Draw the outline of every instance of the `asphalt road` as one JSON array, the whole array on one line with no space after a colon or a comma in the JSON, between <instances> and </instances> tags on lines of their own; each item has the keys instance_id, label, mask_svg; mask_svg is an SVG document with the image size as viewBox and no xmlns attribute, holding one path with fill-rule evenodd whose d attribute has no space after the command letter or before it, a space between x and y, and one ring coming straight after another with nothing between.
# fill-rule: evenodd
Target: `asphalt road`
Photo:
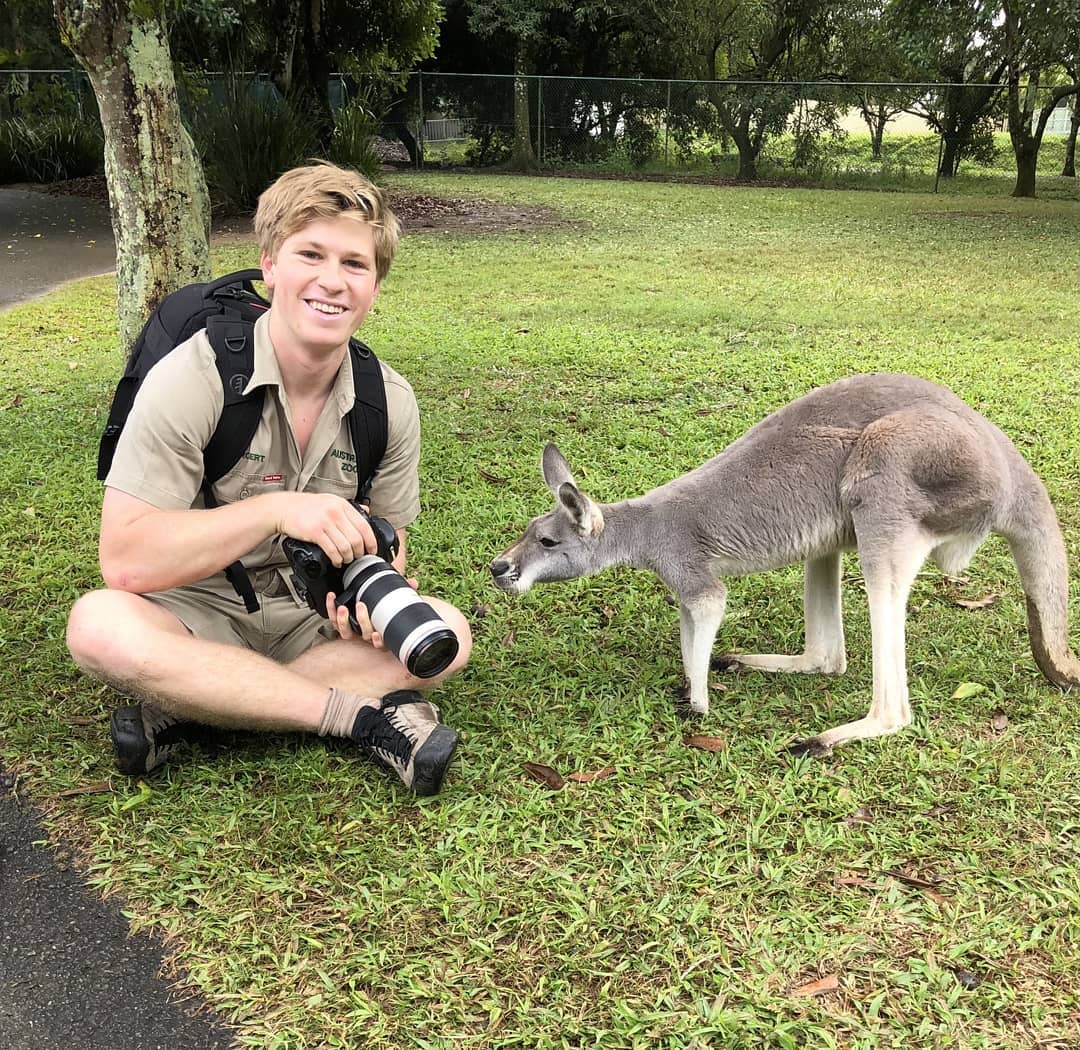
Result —
<instances>
[{"instance_id":1,"label":"asphalt road","mask_svg":"<svg viewBox=\"0 0 1080 1050\"><path fill-rule=\"evenodd\" d=\"M132 935L117 903L104 901L86 885L78 870L64 858L63 843L51 843L31 805L18 794L16 782L0 768L0 1050L222 1050L233 1045L229 1032L199 1000L186 999L160 976L163 958L160 946L144 934ZM115 250L106 205L95 201L6 187L0 189L0 309L34 298L67 281L113 270Z\"/></svg>"},{"instance_id":2,"label":"asphalt road","mask_svg":"<svg viewBox=\"0 0 1080 1050\"><path fill-rule=\"evenodd\" d=\"M0 187L0 310L18 303L35 298L70 280L112 271L115 266L115 248L107 204L100 201L70 196L56 196L20 187Z\"/></svg>"}]
</instances>

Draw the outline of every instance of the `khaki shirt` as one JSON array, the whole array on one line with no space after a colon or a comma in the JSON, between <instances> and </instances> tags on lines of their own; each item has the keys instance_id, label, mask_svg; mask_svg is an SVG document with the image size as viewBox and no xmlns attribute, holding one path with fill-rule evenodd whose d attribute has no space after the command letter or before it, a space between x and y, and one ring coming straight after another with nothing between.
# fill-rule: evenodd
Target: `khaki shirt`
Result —
<instances>
[{"instance_id":1,"label":"khaki shirt","mask_svg":"<svg viewBox=\"0 0 1080 1050\"><path fill-rule=\"evenodd\" d=\"M205 329L170 352L144 378L117 446L105 484L167 511L202 507L203 451L217 425L224 403L221 379ZM214 498L222 505L272 491L331 493L353 500L356 493L356 464L347 416L355 398L351 362L347 354L302 459L292 431L280 370L268 335L269 313L255 323L255 368L245 392L266 386L261 418L254 439L234 467L212 487ZM370 490L370 512L388 519L395 528L404 528L419 514L419 410L410 384L381 361L388 409L388 445ZM248 570L287 564L275 536L241 559Z\"/></svg>"}]
</instances>

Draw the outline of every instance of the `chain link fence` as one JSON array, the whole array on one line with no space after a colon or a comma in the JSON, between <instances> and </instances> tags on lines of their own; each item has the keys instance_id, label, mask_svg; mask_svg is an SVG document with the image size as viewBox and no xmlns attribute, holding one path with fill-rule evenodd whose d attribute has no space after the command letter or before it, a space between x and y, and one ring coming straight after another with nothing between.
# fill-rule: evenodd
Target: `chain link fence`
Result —
<instances>
[{"instance_id":1,"label":"chain link fence","mask_svg":"<svg viewBox=\"0 0 1080 1050\"><path fill-rule=\"evenodd\" d=\"M1016 170L1006 125L1004 91L1000 85L901 84L887 83L702 81L415 73L406 77L406 89L394 92L372 81L334 76L330 83L330 104L336 112L354 99L371 108L381 125L385 159L403 164L493 166L509 161L541 171L579 168L615 172L682 172L749 179L804 174L818 176L844 172L874 175ZM80 70L0 70L0 121L66 112L76 121L96 122L96 105L86 75ZM1077 127L1076 95L1063 99L1048 115L1039 164L1039 174L1061 174ZM1027 95L1029 128L1035 126L1051 91L1042 88ZM281 99L266 74L247 78L254 94ZM224 76L199 78L211 98L223 91Z\"/></svg>"},{"instance_id":2,"label":"chain link fence","mask_svg":"<svg viewBox=\"0 0 1080 1050\"><path fill-rule=\"evenodd\" d=\"M1011 170L1015 162L1008 138L1004 88L1000 85L975 84L701 81L416 73L396 105L398 116L407 112L409 130L417 145L409 151L412 163L469 163L484 167L514 158L532 163L540 170L579 166L634 170L718 172L749 178L788 170L814 173L842 169L937 171L955 175L962 167ZM1070 131L1075 138L1076 95L1061 100L1051 111L1044 128L1044 169L1060 172ZM1050 88L1026 95L1032 129L1037 126L1043 106L1052 99Z\"/></svg>"}]
</instances>

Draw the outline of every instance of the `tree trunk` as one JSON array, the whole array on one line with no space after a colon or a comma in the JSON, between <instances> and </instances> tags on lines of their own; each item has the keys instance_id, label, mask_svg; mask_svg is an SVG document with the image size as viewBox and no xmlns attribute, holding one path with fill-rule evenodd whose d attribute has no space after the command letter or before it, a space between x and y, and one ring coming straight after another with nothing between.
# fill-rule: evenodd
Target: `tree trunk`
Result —
<instances>
[{"instance_id":1,"label":"tree trunk","mask_svg":"<svg viewBox=\"0 0 1080 1050\"><path fill-rule=\"evenodd\" d=\"M739 181L754 181L757 177L757 167L758 151L747 127L742 122L729 129L739 153L739 165L736 177Z\"/></svg>"},{"instance_id":2,"label":"tree trunk","mask_svg":"<svg viewBox=\"0 0 1080 1050\"><path fill-rule=\"evenodd\" d=\"M201 164L180 116L166 29L161 10L144 0L55 0L55 11L62 38L88 73L97 99L104 133L105 168L117 255L117 296L121 344L126 352L139 333L150 311L169 293L186 284L209 277L209 201Z\"/></svg>"},{"instance_id":3,"label":"tree trunk","mask_svg":"<svg viewBox=\"0 0 1080 1050\"><path fill-rule=\"evenodd\" d=\"M1075 177L1075 158L1077 138L1080 127L1080 95L1073 99L1070 128L1066 144L1065 160L1062 173L1063 177Z\"/></svg>"},{"instance_id":4,"label":"tree trunk","mask_svg":"<svg viewBox=\"0 0 1080 1050\"><path fill-rule=\"evenodd\" d=\"M1032 150L1016 151L1017 178L1011 196L1018 197L1034 198L1036 187L1036 171L1038 152L1037 148Z\"/></svg>"},{"instance_id":5,"label":"tree trunk","mask_svg":"<svg viewBox=\"0 0 1080 1050\"><path fill-rule=\"evenodd\" d=\"M527 67L524 44L518 40L515 55L515 76L513 84L513 147L509 165L513 170L524 171L535 170L538 164L532 147L529 99L529 82L525 75Z\"/></svg>"}]
</instances>

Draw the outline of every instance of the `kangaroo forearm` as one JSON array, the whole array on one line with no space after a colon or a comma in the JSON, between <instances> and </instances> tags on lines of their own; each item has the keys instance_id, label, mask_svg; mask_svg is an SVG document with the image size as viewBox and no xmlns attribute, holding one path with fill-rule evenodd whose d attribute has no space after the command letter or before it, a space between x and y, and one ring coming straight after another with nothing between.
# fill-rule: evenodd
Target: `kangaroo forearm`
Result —
<instances>
[{"instance_id":1,"label":"kangaroo forearm","mask_svg":"<svg viewBox=\"0 0 1080 1050\"><path fill-rule=\"evenodd\" d=\"M148 593L195 582L213 575L248 554L264 541L278 532L280 516L275 493L208 510L158 511L141 516L118 530L102 530L100 557L103 577L110 588L136 593Z\"/></svg>"}]
</instances>

